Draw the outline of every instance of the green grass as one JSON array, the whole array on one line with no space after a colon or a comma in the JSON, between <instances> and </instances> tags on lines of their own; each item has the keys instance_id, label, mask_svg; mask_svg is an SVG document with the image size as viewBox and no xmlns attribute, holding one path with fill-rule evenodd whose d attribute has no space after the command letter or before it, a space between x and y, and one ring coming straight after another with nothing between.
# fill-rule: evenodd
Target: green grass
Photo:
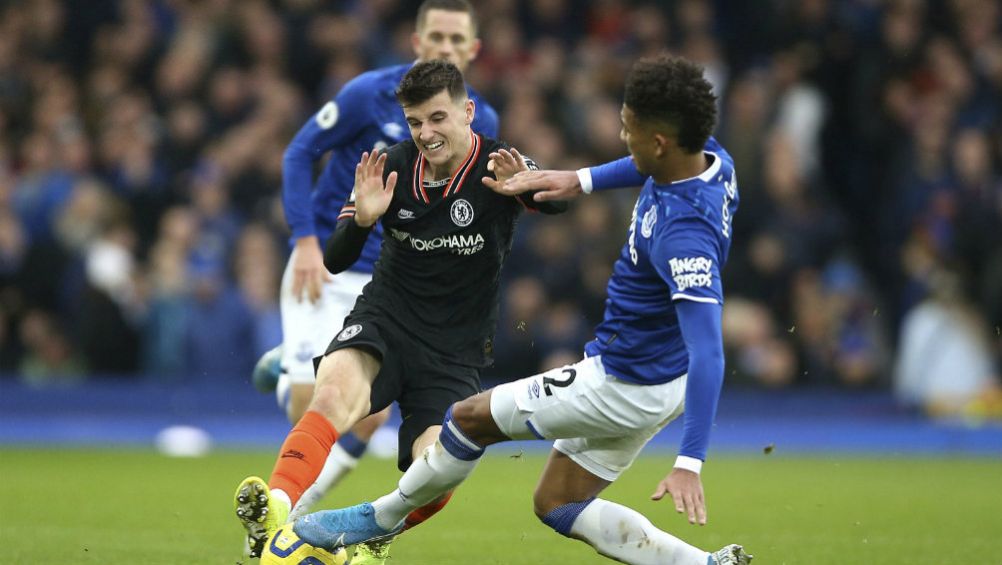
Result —
<instances>
[{"instance_id":1,"label":"green grass","mask_svg":"<svg viewBox=\"0 0 1002 565\"><path fill-rule=\"evenodd\" d=\"M704 527L689 526L668 504L649 501L648 496L673 460L662 456L644 456L605 496L642 511L658 526L708 550L736 541L751 549L758 564L866 565L979 563L1002 565L1002 460L802 458L777 455L746 458L715 457L703 472L711 523ZM218 453L203 459L171 459L146 451L0 450L0 564L7 565L168 565L238 564L241 530L231 512L232 489L247 473L267 474L273 461L271 453ZM531 512L531 494L544 459L538 455L515 457L500 453L490 454L441 515L396 542L390 564L595 564L608 562L582 543L562 538L536 521ZM378 495L394 485L397 475L392 461L369 459L327 501L333 505L345 505Z\"/></svg>"}]
</instances>

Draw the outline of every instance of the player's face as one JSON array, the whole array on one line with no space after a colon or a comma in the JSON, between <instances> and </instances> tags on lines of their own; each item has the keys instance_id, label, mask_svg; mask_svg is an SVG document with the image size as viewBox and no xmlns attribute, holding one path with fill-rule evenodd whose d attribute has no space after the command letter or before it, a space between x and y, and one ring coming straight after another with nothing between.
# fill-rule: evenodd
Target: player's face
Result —
<instances>
[{"instance_id":1,"label":"player's face","mask_svg":"<svg viewBox=\"0 0 1002 565\"><path fill-rule=\"evenodd\" d=\"M422 61L441 59L451 62L464 72L469 62L475 58L480 48L480 40L474 36L473 22L469 13L457 11L430 9L425 14L425 20L412 37L412 42L417 58Z\"/></svg>"},{"instance_id":2,"label":"player's face","mask_svg":"<svg viewBox=\"0 0 1002 565\"><path fill-rule=\"evenodd\" d=\"M657 145L654 133L638 121L637 117L629 107L624 105L621 111L622 128L620 134L621 139L625 142L637 168L638 172L645 175L651 175L657 151Z\"/></svg>"},{"instance_id":3,"label":"player's face","mask_svg":"<svg viewBox=\"0 0 1002 565\"><path fill-rule=\"evenodd\" d=\"M402 107L413 139L428 162L437 167L446 166L465 157L470 145L470 127L474 114L474 103L468 99L453 100L445 89L423 103Z\"/></svg>"}]
</instances>

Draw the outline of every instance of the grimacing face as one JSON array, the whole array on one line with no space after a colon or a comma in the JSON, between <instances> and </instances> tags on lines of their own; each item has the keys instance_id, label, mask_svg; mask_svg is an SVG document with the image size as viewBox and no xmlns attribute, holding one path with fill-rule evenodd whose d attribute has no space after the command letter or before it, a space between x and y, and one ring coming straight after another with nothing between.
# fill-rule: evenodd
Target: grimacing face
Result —
<instances>
[{"instance_id":1,"label":"grimacing face","mask_svg":"<svg viewBox=\"0 0 1002 565\"><path fill-rule=\"evenodd\" d=\"M481 45L480 40L475 37L473 24L470 13L437 9L430 9L425 14L424 22L419 22L419 27L412 37L412 44L417 58L422 61L439 59L446 60L455 65L463 72L478 53Z\"/></svg>"},{"instance_id":2,"label":"grimacing face","mask_svg":"<svg viewBox=\"0 0 1002 565\"><path fill-rule=\"evenodd\" d=\"M470 124L472 124L475 108L473 101L466 98L455 100L450 97L448 90L444 89L437 94L424 102L403 107L404 114L409 127L412 138L425 158L435 169L440 170L447 167L446 171L451 171L459 166L461 160L465 158L471 142Z\"/></svg>"}]
</instances>

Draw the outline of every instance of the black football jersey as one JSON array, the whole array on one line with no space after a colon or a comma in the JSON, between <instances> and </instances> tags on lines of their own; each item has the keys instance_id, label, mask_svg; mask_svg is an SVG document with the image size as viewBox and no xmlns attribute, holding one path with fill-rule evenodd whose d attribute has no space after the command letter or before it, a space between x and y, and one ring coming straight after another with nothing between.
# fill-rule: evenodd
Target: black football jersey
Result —
<instances>
[{"instance_id":1,"label":"black football jersey","mask_svg":"<svg viewBox=\"0 0 1002 565\"><path fill-rule=\"evenodd\" d=\"M493 338L498 316L500 271L511 247L514 228L520 213L527 208L554 214L566 208L564 203L536 203L528 196L511 197L497 194L481 182L481 177L492 175L487 169L490 152L509 147L502 142L473 134L472 147L464 162L446 182L426 182L424 176L427 164L413 141L406 141L388 148L384 177L394 170L399 174L391 203L381 219L384 235L380 256L374 267L373 277L356 304L355 312L376 310L380 315L390 318L421 343L459 363L474 366L486 366L492 362ZM354 194L342 210L340 218L354 221L354 199Z\"/></svg>"}]
</instances>

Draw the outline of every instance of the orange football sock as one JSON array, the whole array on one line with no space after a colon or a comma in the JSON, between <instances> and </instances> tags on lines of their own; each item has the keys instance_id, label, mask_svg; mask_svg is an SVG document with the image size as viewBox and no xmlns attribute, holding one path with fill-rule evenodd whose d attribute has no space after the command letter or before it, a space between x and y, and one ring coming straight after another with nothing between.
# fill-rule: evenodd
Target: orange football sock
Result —
<instances>
[{"instance_id":1,"label":"orange football sock","mask_svg":"<svg viewBox=\"0 0 1002 565\"><path fill-rule=\"evenodd\" d=\"M434 501L416 509L411 512L406 516L405 521L404 530L410 529L420 524L429 519L443 508L451 498L453 492L449 492Z\"/></svg>"},{"instance_id":2,"label":"orange football sock","mask_svg":"<svg viewBox=\"0 0 1002 565\"><path fill-rule=\"evenodd\" d=\"M289 496L293 507L307 488L311 486L319 475L334 444L338 438L338 434L329 420L317 411L307 411L288 435L281 448L279 457L272 472L268 488L282 490Z\"/></svg>"}]
</instances>

